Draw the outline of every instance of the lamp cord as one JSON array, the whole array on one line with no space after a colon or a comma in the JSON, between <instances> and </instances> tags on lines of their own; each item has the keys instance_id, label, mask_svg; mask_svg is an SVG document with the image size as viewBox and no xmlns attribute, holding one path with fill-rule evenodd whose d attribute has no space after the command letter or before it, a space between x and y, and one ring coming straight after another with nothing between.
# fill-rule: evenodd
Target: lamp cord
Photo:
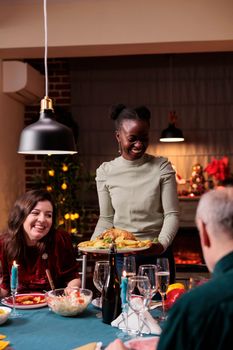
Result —
<instances>
[{"instance_id":1,"label":"lamp cord","mask_svg":"<svg viewBox=\"0 0 233 350\"><path fill-rule=\"evenodd\" d=\"M45 77L45 96L49 97L48 96L48 69L47 64L48 46L48 37L47 20L47 0L44 0L44 33L45 37L44 38L45 42L44 55L44 59Z\"/></svg>"},{"instance_id":2,"label":"lamp cord","mask_svg":"<svg viewBox=\"0 0 233 350\"><path fill-rule=\"evenodd\" d=\"M170 106L170 110L173 111L173 82L173 62L172 55L170 55L169 58L169 78L170 82L169 87L169 94Z\"/></svg>"}]
</instances>

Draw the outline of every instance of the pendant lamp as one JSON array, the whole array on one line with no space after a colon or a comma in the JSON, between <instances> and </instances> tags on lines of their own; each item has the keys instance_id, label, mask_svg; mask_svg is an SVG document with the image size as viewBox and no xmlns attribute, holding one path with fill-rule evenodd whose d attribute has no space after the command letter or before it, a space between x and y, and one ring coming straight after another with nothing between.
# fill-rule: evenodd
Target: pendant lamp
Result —
<instances>
[{"instance_id":1,"label":"pendant lamp","mask_svg":"<svg viewBox=\"0 0 233 350\"><path fill-rule=\"evenodd\" d=\"M184 138L182 130L176 127L177 116L175 111L173 111L169 113L169 119L170 119L169 123L168 128L164 129L161 134L160 139L161 142L180 142L184 141Z\"/></svg>"},{"instance_id":2,"label":"pendant lamp","mask_svg":"<svg viewBox=\"0 0 233 350\"><path fill-rule=\"evenodd\" d=\"M169 91L170 97L171 110L169 114L169 124L167 128L163 130L160 137L160 141L163 142L180 142L184 141L182 130L176 127L177 117L176 113L173 109L173 64L172 55L170 55L169 58L169 68L170 80Z\"/></svg>"},{"instance_id":3,"label":"pendant lamp","mask_svg":"<svg viewBox=\"0 0 233 350\"><path fill-rule=\"evenodd\" d=\"M44 57L45 75L45 86L46 92L45 96L41 101L40 117L38 121L24 128L20 136L20 139L18 153L25 154L72 154L77 153L76 147L72 130L68 127L56 121L52 103L52 100L48 96L48 79L47 56L48 47L47 40L47 2L44 0L44 17L45 39L45 53Z\"/></svg>"}]
</instances>

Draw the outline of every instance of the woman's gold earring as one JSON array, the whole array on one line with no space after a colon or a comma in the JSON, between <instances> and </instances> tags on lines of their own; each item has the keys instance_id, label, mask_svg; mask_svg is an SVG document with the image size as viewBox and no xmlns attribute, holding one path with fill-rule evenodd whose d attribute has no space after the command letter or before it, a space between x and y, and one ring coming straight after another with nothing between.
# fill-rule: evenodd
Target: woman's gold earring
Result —
<instances>
[{"instance_id":1,"label":"woman's gold earring","mask_svg":"<svg viewBox=\"0 0 233 350\"><path fill-rule=\"evenodd\" d=\"M121 154L121 146L119 142L118 145L118 153Z\"/></svg>"}]
</instances>

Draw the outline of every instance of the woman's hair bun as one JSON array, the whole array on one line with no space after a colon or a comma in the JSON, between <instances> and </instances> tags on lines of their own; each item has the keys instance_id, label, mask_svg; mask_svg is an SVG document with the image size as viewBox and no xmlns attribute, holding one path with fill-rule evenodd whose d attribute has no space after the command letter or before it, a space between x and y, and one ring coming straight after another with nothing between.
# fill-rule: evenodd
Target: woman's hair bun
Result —
<instances>
[{"instance_id":1,"label":"woman's hair bun","mask_svg":"<svg viewBox=\"0 0 233 350\"><path fill-rule=\"evenodd\" d=\"M151 117L151 113L149 109L145 106L141 105L143 106L137 106L139 107L135 108L135 111L139 117L141 119L149 121Z\"/></svg>"},{"instance_id":2,"label":"woman's hair bun","mask_svg":"<svg viewBox=\"0 0 233 350\"><path fill-rule=\"evenodd\" d=\"M120 114L126 107L124 104L118 104L116 105L111 107L110 114L110 118L114 120L118 120L117 119Z\"/></svg>"}]
</instances>

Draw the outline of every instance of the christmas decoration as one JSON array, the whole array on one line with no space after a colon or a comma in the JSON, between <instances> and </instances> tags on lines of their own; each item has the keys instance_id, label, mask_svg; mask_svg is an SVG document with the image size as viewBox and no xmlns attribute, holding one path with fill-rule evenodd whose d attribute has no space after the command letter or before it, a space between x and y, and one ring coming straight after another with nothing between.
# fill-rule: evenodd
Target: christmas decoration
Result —
<instances>
[{"instance_id":1,"label":"christmas decoration","mask_svg":"<svg viewBox=\"0 0 233 350\"><path fill-rule=\"evenodd\" d=\"M88 190L92 180L90 175L85 172L83 165L80 163L78 154L73 155L57 156L55 155L45 156L44 161L44 173L40 176L36 176L34 182L34 187L46 189L52 196L56 206L57 216L57 225L72 234L74 242L83 236L85 229L85 211L83 201L84 191Z\"/></svg>"},{"instance_id":2,"label":"christmas decoration","mask_svg":"<svg viewBox=\"0 0 233 350\"><path fill-rule=\"evenodd\" d=\"M211 162L208 164L204 170L212 178L215 183L215 185L217 185L222 182L226 180L230 175L229 161L228 157L223 157L220 159L212 158Z\"/></svg>"},{"instance_id":3,"label":"christmas decoration","mask_svg":"<svg viewBox=\"0 0 233 350\"><path fill-rule=\"evenodd\" d=\"M200 164L196 164L192 166L192 172L190 180L190 194L193 195L198 196L204 193L205 191L205 179L203 173L203 168Z\"/></svg>"}]
</instances>

